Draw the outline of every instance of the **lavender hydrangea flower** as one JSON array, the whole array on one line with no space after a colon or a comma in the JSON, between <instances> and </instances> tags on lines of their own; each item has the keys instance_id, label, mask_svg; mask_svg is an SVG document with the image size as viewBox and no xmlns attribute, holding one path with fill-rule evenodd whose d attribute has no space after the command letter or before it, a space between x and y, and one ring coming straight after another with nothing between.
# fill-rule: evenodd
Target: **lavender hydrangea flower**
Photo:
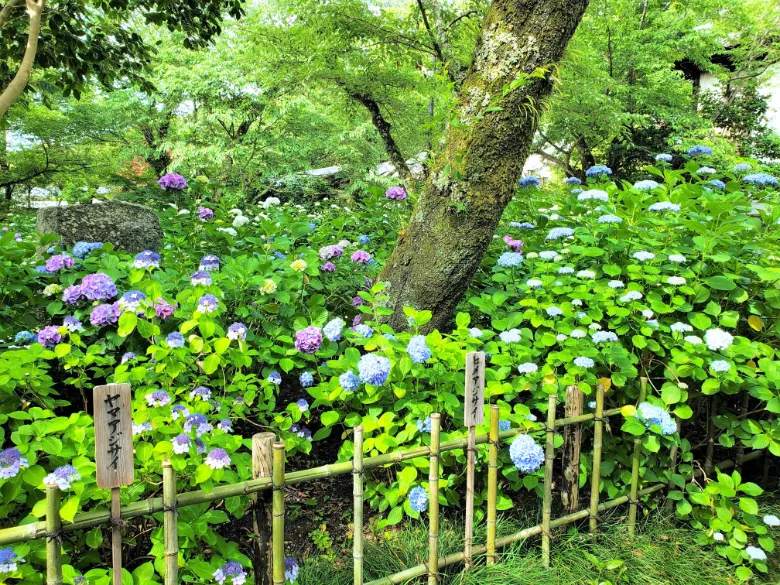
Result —
<instances>
[{"instance_id":1,"label":"lavender hydrangea flower","mask_svg":"<svg viewBox=\"0 0 780 585\"><path fill-rule=\"evenodd\" d=\"M169 394L165 391L161 390L157 390L145 396L147 403L149 407L161 407L167 405L171 403L171 398Z\"/></svg>"},{"instance_id":2,"label":"lavender hydrangea flower","mask_svg":"<svg viewBox=\"0 0 780 585\"><path fill-rule=\"evenodd\" d=\"M212 313L216 311L218 307L219 303L218 299L213 295L208 294L201 296L198 302L197 310L203 313Z\"/></svg>"},{"instance_id":3,"label":"lavender hydrangea flower","mask_svg":"<svg viewBox=\"0 0 780 585\"><path fill-rule=\"evenodd\" d=\"M183 335L179 332L172 332L167 336L166 340L166 344L171 348L179 348L184 346L185 342Z\"/></svg>"},{"instance_id":4,"label":"lavender hydrangea flower","mask_svg":"<svg viewBox=\"0 0 780 585\"><path fill-rule=\"evenodd\" d=\"M220 262L219 258L215 255L209 255L203 256L200 262L199 266L199 270L209 272L218 270L220 266Z\"/></svg>"},{"instance_id":5,"label":"lavender hydrangea flower","mask_svg":"<svg viewBox=\"0 0 780 585\"><path fill-rule=\"evenodd\" d=\"M353 392L359 387L361 382L359 377L355 375L353 371L350 370L339 376L339 383L342 388L345 392Z\"/></svg>"},{"instance_id":6,"label":"lavender hydrangea flower","mask_svg":"<svg viewBox=\"0 0 780 585\"><path fill-rule=\"evenodd\" d=\"M212 278L209 272L202 270L198 270L192 274L191 279L191 284L194 286L200 285L205 286L211 286L212 282Z\"/></svg>"},{"instance_id":7,"label":"lavender hydrangea flower","mask_svg":"<svg viewBox=\"0 0 780 585\"><path fill-rule=\"evenodd\" d=\"M73 316L66 316L63 321L63 325L68 331L73 332L83 331L83 326L81 321L77 318Z\"/></svg>"},{"instance_id":8,"label":"lavender hydrangea flower","mask_svg":"<svg viewBox=\"0 0 780 585\"><path fill-rule=\"evenodd\" d=\"M219 585L223 585L228 578L231 578L232 585L243 585L246 580L246 574L242 566L238 562L230 560L228 561L214 572L213 576Z\"/></svg>"},{"instance_id":9,"label":"lavender hydrangea flower","mask_svg":"<svg viewBox=\"0 0 780 585\"><path fill-rule=\"evenodd\" d=\"M158 268L161 260L161 255L151 250L144 250L136 255L132 264L132 268L141 269Z\"/></svg>"},{"instance_id":10,"label":"lavender hydrangea flower","mask_svg":"<svg viewBox=\"0 0 780 585\"><path fill-rule=\"evenodd\" d=\"M223 419L217 424L217 428L222 431L226 433L232 432L232 421L228 419Z\"/></svg>"},{"instance_id":11,"label":"lavender hydrangea flower","mask_svg":"<svg viewBox=\"0 0 780 585\"><path fill-rule=\"evenodd\" d=\"M428 495L425 489L419 486L416 486L409 491L408 498L410 506L413 510L419 513L425 512L427 510L428 500Z\"/></svg>"},{"instance_id":12,"label":"lavender hydrangea flower","mask_svg":"<svg viewBox=\"0 0 780 585\"><path fill-rule=\"evenodd\" d=\"M94 301L105 301L116 297L117 293L116 287L112 279L107 275L103 273L95 273L84 277L81 282L80 287L80 291L83 296L89 300Z\"/></svg>"},{"instance_id":13,"label":"lavender hydrangea flower","mask_svg":"<svg viewBox=\"0 0 780 585\"><path fill-rule=\"evenodd\" d=\"M291 557L285 557L285 578L286 582L294 583L297 579L299 572L299 566L297 560Z\"/></svg>"},{"instance_id":14,"label":"lavender hydrangea flower","mask_svg":"<svg viewBox=\"0 0 780 585\"><path fill-rule=\"evenodd\" d=\"M311 354L315 353L320 349L322 342L322 330L318 327L310 326L296 332L295 337L295 348L299 351L306 354Z\"/></svg>"},{"instance_id":15,"label":"lavender hydrangea flower","mask_svg":"<svg viewBox=\"0 0 780 585\"><path fill-rule=\"evenodd\" d=\"M64 253L63 255L55 255L46 260L45 267L47 273L55 273L61 270L69 268L74 265L74 259Z\"/></svg>"},{"instance_id":16,"label":"lavender hydrangea flower","mask_svg":"<svg viewBox=\"0 0 780 585\"><path fill-rule=\"evenodd\" d=\"M56 468L53 472L44 477L43 482L46 485L55 485L61 490L68 490L71 486L72 482L80 480L80 475L73 465L65 465Z\"/></svg>"},{"instance_id":17,"label":"lavender hydrangea flower","mask_svg":"<svg viewBox=\"0 0 780 585\"><path fill-rule=\"evenodd\" d=\"M230 325L227 332L227 337L232 340L245 340L247 335L247 328L243 323L237 322Z\"/></svg>"},{"instance_id":18,"label":"lavender hydrangea flower","mask_svg":"<svg viewBox=\"0 0 780 585\"><path fill-rule=\"evenodd\" d=\"M52 348L56 346L61 340L61 336L59 332L59 327L55 326L47 326L40 330L38 334L38 342L45 347Z\"/></svg>"},{"instance_id":19,"label":"lavender hydrangea flower","mask_svg":"<svg viewBox=\"0 0 780 585\"><path fill-rule=\"evenodd\" d=\"M15 446L4 450L0 451L0 479L8 479L16 476L21 470L30 467L27 458L22 457L20 452Z\"/></svg>"},{"instance_id":20,"label":"lavender hydrangea flower","mask_svg":"<svg viewBox=\"0 0 780 585\"><path fill-rule=\"evenodd\" d=\"M176 173L167 173L158 180L158 185L164 190L182 190L188 187L187 182L184 177Z\"/></svg>"},{"instance_id":21,"label":"lavender hydrangea flower","mask_svg":"<svg viewBox=\"0 0 780 585\"><path fill-rule=\"evenodd\" d=\"M358 263L367 264L371 261L371 255L367 252L363 250L358 250L353 252L350 258L351 258L352 262Z\"/></svg>"},{"instance_id":22,"label":"lavender hydrangea flower","mask_svg":"<svg viewBox=\"0 0 780 585\"><path fill-rule=\"evenodd\" d=\"M72 251L73 255L80 259L84 259L88 257L93 251L101 248L103 244L100 242L88 242L80 241L73 245Z\"/></svg>"},{"instance_id":23,"label":"lavender hydrangea flower","mask_svg":"<svg viewBox=\"0 0 780 585\"><path fill-rule=\"evenodd\" d=\"M171 440L173 451L176 454L184 454L189 452L191 445L192 441L190 437L185 434L179 434Z\"/></svg>"},{"instance_id":24,"label":"lavender hydrangea flower","mask_svg":"<svg viewBox=\"0 0 780 585\"><path fill-rule=\"evenodd\" d=\"M198 206L198 215L201 221L208 221L214 217L214 212L212 209L202 206Z\"/></svg>"},{"instance_id":25,"label":"lavender hydrangea flower","mask_svg":"<svg viewBox=\"0 0 780 585\"><path fill-rule=\"evenodd\" d=\"M206 452L207 450L206 446L204 442L204 441L199 438L195 438L194 442L196 447L196 451L198 455L200 455Z\"/></svg>"},{"instance_id":26,"label":"lavender hydrangea flower","mask_svg":"<svg viewBox=\"0 0 780 585\"><path fill-rule=\"evenodd\" d=\"M162 298L158 298L155 302L154 306L156 317L161 318L164 320L168 318L173 314L177 307L175 304L171 304L166 301Z\"/></svg>"},{"instance_id":27,"label":"lavender hydrangea flower","mask_svg":"<svg viewBox=\"0 0 780 585\"><path fill-rule=\"evenodd\" d=\"M183 426L185 432L189 433L194 429L198 438L205 434L212 431L213 427L206 419L205 415L199 414L193 414L188 416Z\"/></svg>"},{"instance_id":28,"label":"lavender hydrangea flower","mask_svg":"<svg viewBox=\"0 0 780 585\"><path fill-rule=\"evenodd\" d=\"M229 466L231 462L229 456L225 450L220 448L215 448L209 452L205 460L205 464L215 470L224 468Z\"/></svg>"},{"instance_id":29,"label":"lavender hydrangea flower","mask_svg":"<svg viewBox=\"0 0 780 585\"><path fill-rule=\"evenodd\" d=\"M191 391L189 395L191 400L196 398L200 398L201 400L206 401L210 400L212 392L208 387L200 386L195 388Z\"/></svg>"},{"instance_id":30,"label":"lavender hydrangea flower","mask_svg":"<svg viewBox=\"0 0 780 585\"><path fill-rule=\"evenodd\" d=\"M336 265L332 262L328 261L320 266L320 271L321 269L324 273L325 272L331 273L336 271Z\"/></svg>"},{"instance_id":31,"label":"lavender hydrangea flower","mask_svg":"<svg viewBox=\"0 0 780 585\"><path fill-rule=\"evenodd\" d=\"M526 474L535 472L540 468L544 460L544 450L529 436L524 434L517 437L510 446L510 457L516 468Z\"/></svg>"},{"instance_id":32,"label":"lavender hydrangea flower","mask_svg":"<svg viewBox=\"0 0 780 585\"><path fill-rule=\"evenodd\" d=\"M407 194L404 188L399 186L395 186L390 188L386 191L385 195L388 199L399 200L404 200L407 198Z\"/></svg>"},{"instance_id":33,"label":"lavender hydrangea flower","mask_svg":"<svg viewBox=\"0 0 780 585\"><path fill-rule=\"evenodd\" d=\"M62 300L67 303L71 305L75 304L81 299L83 295L81 287L78 285L69 286L63 290Z\"/></svg>"},{"instance_id":34,"label":"lavender hydrangea flower","mask_svg":"<svg viewBox=\"0 0 780 585\"><path fill-rule=\"evenodd\" d=\"M324 336L331 341L339 341L345 324L343 320L339 318L335 318L328 322L323 329Z\"/></svg>"},{"instance_id":35,"label":"lavender hydrangea flower","mask_svg":"<svg viewBox=\"0 0 780 585\"><path fill-rule=\"evenodd\" d=\"M135 353L133 352L127 352L122 356L121 360L121 364L124 364L133 360L137 357Z\"/></svg>"},{"instance_id":36,"label":"lavender hydrangea flower","mask_svg":"<svg viewBox=\"0 0 780 585\"><path fill-rule=\"evenodd\" d=\"M390 361L388 358L374 354L365 354L360 359L358 365L358 373L362 382L375 386L381 386L385 384L389 375L391 367Z\"/></svg>"},{"instance_id":37,"label":"lavender hydrangea flower","mask_svg":"<svg viewBox=\"0 0 780 585\"><path fill-rule=\"evenodd\" d=\"M94 307L90 315L90 323L95 326L100 327L116 323L118 320L121 311L117 305L113 304L101 304Z\"/></svg>"},{"instance_id":38,"label":"lavender hydrangea flower","mask_svg":"<svg viewBox=\"0 0 780 585\"><path fill-rule=\"evenodd\" d=\"M344 251L343 246L337 245L330 245L320 248L318 255L321 260L330 260L339 258L343 255Z\"/></svg>"},{"instance_id":39,"label":"lavender hydrangea flower","mask_svg":"<svg viewBox=\"0 0 780 585\"><path fill-rule=\"evenodd\" d=\"M306 371L300 374L299 378L299 382L303 388L311 387L314 383L314 378L311 372Z\"/></svg>"},{"instance_id":40,"label":"lavender hydrangea flower","mask_svg":"<svg viewBox=\"0 0 780 585\"><path fill-rule=\"evenodd\" d=\"M176 421L180 417L184 418L188 417L190 413L188 409L183 405L173 405L171 418Z\"/></svg>"},{"instance_id":41,"label":"lavender hydrangea flower","mask_svg":"<svg viewBox=\"0 0 780 585\"><path fill-rule=\"evenodd\" d=\"M144 301L146 297L142 292L136 290L132 291L129 291L122 295L119 301L119 307L123 310L133 312L137 311L142 301Z\"/></svg>"}]
</instances>

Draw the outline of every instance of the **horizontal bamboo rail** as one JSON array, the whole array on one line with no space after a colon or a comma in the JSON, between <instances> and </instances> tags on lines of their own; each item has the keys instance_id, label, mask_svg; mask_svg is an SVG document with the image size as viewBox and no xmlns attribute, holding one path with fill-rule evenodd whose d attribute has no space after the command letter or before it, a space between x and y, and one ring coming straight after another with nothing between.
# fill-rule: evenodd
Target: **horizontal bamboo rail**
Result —
<instances>
[{"instance_id":1,"label":"horizontal bamboo rail","mask_svg":"<svg viewBox=\"0 0 780 585\"><path fill-rule=\"evenodd\" d=\"M365 585L397 585L426 574L428 570L428 564L420 564L390 576L384 577L370 582ZM496 547L501 548L518 541L542 534L543 530L542 524L524 529L519 532L496 540ZM590 515L590 510L584 509L575 513L569 514L550 521L550 529L561 527L578 521L587 519ZM465 561L465 555L463 551L439 558L438 565L439 570L451 565ZM601 503L598 507L599 512L608 510L630 502L630 495L626 495ZM664 490L668 485L664 483L658 483L638 491L636 497L640 497ZM744 456L743 462L756 459L764 453L761 449ZM484 544L472 548L472 555L481 555L487 553L487 548ZM720 463L715 467L722 470L735 466L734 460L727 460ZM698 471L693 475L700 475L702 471Z\"/></svg>"},{"instance_id":2,"label":"horizontal bamboo rail","mask_svg":"<svg viewBox=\"0 0 780 585\"><path fill-rule=\"evenodd\" d=\"M272 477L265 477L239 483L214 487L208 491L198 490L177 494L177 507L183 507L257 493L272 488ZM334 476L352 473L352 461L347 461L294 472L285 475L285 485L292 485ZM0 546L30 541L42 538L46 535L46 522L40 521L0 530ZM430 456L430 447L422 446L392 453L366 458L363 463L364 469L370 469L393 464L412 459ZM63 524L61 532L70 532L99 526L110 522L111 512L108 509L77 514L71 523ZM156 497L132 503L121 508L121 518L127 520L164 511L163 497ZM441 443L440 452L464 449L468 448L468 437L464 437ZM544 425L540 424L530 429L511 429L499 433L499 440L506 440L522 434L544 430ZM586 422L594 419L594 413L555 421L555 428ZM476 436L476 445L489 443L489 434ZM604 412L605 417L620 414L621 408L615 408Z\"/></svg>"}]
</instances>

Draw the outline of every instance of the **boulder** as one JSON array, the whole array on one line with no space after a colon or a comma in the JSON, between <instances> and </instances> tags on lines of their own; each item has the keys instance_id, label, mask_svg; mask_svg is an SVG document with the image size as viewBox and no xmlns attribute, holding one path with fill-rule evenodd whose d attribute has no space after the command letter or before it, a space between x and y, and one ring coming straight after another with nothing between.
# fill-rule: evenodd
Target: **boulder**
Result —
<instances>
[{"instance_id":1,"label":"boulder","mask_svg":"<svg viewBox=\"0 0 780 585\"><path fill-rule=\"evenodd\" d=\"M40 234L54 233L61 236L63 243L71 245L79 241L98 242L111 242L115 248L134 253L149 249L159 252L163 235L159 220L153 210L144 206L114 200L104 202L63 207L40 208L37 213L37 229Z\"/></svg>"}]
</instances>

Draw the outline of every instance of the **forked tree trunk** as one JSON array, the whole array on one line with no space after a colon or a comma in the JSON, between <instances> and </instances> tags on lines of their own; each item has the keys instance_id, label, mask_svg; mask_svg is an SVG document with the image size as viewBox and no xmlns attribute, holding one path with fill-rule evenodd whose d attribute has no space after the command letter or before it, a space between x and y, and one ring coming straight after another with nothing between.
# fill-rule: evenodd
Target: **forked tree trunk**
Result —
<instances>
[{"instance_id":1,"label":"forked tree trunk","mask_svg":"<svg viewBox=\"0 0 780 585\"><path fill-rule=\"evenodd\" d=\"M17 73L9 84L0 94L0 120L4 117L11 106L20 96L28 84L37 52L38 42L41 29L41 23L45 0L26 0L26 7L30 21L27 44Z\"/></svg>"},{"instance_id":2,"label":"forked tree trunk","mask_svg":"<svg viewBox=\"0 0 780 585\"><path fill-rule=\"evenodd\" d=\"M390 285L386 290L393 314L386 318L392 326L401 327L406 321L402 307L409 306L434 313L428 329L445 328L455 308L465 292L482 260L503 212L513 195L517 181L529 152L544 100L552 90L554 65L559 61L587 6L589 0L493 0L460 93L458 111L461 123L450 127L446 146L436 161L403 237L399 240L379 279ZM547 68L545 76L528 78L524 84L504 95L504 90L522 74L530 74L542 67Z\"/></svg>"}]
</instances>

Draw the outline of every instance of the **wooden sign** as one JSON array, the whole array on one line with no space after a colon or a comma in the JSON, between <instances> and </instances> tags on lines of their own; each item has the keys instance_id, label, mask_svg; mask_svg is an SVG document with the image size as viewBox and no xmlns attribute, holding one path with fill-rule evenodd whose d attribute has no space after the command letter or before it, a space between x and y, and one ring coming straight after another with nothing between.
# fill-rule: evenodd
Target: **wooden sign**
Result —
<instances>
[{"instance_id":1,"label":"wooden sign","mask_svg":"<svg viewBox=\"0 0 780 585\"><path fill-rule=\"evenodd\" d=\"M465 406L464 417L466 427L472 427L481 424L484 419L484 399L485 377L485 356L484 352L469 352L466 357L465 398Z\"/></svg>"},{"instance_id":2,"label":"wooden sign","mask_svg":"<svg viewBox=\"0 0 780 585\"><path fill-rule=\"evenodd\" d=\"M111 384L93 388L95 439L95 454L97 482L98 488L109 489L132 484L134 480L132 432L131 388L129 384Z\"/></svg>"}]
</instances>

